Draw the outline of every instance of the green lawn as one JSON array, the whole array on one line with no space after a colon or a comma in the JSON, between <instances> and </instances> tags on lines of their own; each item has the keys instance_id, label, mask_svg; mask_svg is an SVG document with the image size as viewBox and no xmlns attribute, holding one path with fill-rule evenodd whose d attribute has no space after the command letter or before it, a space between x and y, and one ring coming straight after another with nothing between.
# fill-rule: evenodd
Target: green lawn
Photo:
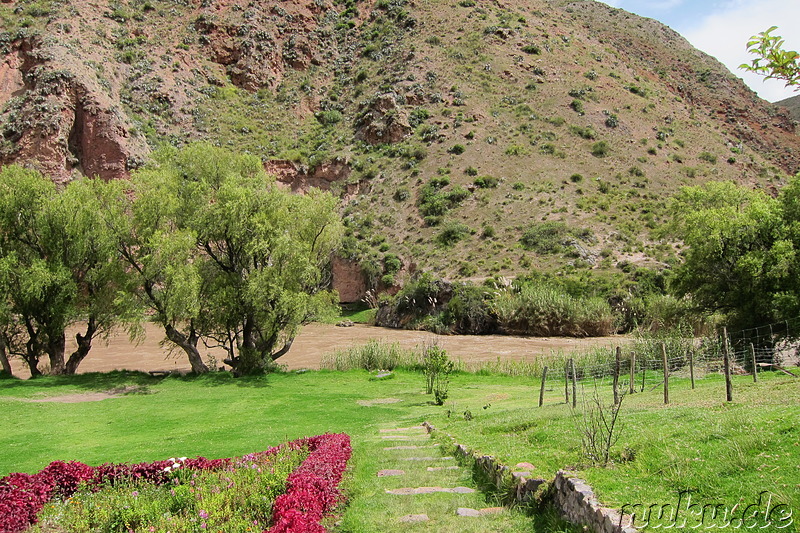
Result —
<instances>
[{"instance_id":1,"label":"green lawn","mask_svg":"<svg viewBox=\"0 0 800 533\"><path fill-rule=\"evenodd\" d=\"M374 478L376 467L386 468L375 452L384 444L374 437L380 429L415 424L427 419L472 448L495 455L508 464L526 461L536 465L535 473L549 479L560 467L572 467L588 480L604 503L614 506L630 503L667 503L675 500L679 490L692 489L695 498L736 503L751 500L763 490L774 492L774 498L800 513L800 380L781 374L765 373L756 385L747 375L734 378L734 403L724 403L724 383L714 375L698 381L697 390L689 390L688 380L671 380L671 406L663 406L658 388L626 397L621 416L624 426L614 452L615 464L607 468L591 468L580 453L580 438L572 412L563 402L563 388L555 386L546 394L544 407L537 408L539 382L526 378L464 374L454 375L450 397L444 407L430 405L421 373L397 372L393 379L374 381L366 371L273 374L264 378L234 379L225 373L193 378L154 379L140 374L121 373L29 380L0 380L0 408L4 413L0 444L0 476L13 471L35 472L53 460L77 460L92 464L201 455L211 458L241 455L302 436L330 432L347 432L353 439L353 470L347 485L354 499L341 524L345 531L372 531L367 525L389 506ZM105 390L128 385L140 386L139 392L96 402L68 403L30 402L44 397ZM364 406L357 402L390 398L401 401ZM518 516L510 516L508 524L530 530ZM473 419L464 420L467 409Z\"/></svg>"}]
</instances>

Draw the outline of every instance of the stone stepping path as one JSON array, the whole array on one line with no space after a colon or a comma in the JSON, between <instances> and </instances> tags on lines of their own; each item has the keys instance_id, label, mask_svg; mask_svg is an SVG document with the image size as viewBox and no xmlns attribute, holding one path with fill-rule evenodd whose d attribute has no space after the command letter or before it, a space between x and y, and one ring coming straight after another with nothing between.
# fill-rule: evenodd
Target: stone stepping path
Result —
<instances>
[{"instance_id":1,"label":"stone stepping path","mask_svg":"<svg viewBox=\"0 0 800 533\"><path fill-rule=\"evenodd\" d=\"M435 449L441 449L439 443L431 443L427 431L421 426L378 429L378 438L383 440L410 441L406 444L391 445L382 448L383 454L379 463L384 467L376 473L377 477L387 479L382 489L391 499L390 508L395 509L395 528L402 528L401 524L407 524L411 527L424 527L426 531L445 524L463 523L464 533L475 531L487 531L481 527L491 515L507 516L507 509L500 507L480 507L485 498L473 487L464 485L472 483L471 475L460 466L454 465L437 466L443 462L456 460L451 456L424 455L415 452L426 449L433 453ZM400 468L401 463L409 466ZM415 486L415 482L425 486ZM402 479L404 484L396 483Z\"/></svg>"},{"instance_id":2,"label":"stone stepping path","mask_svg":"<svg viewBox=\"0 0 800 533\"><path fill-rule=\"evenodd\" d=\"M405 474L405 471L397 469L383 469L385 470L380 470L377 474L378 478L379 477L400 476Z\"/></svg>"},{"instance_id":3,"label":"stone stepping path","mask_svg":"<svg viewBox=\"0 0 800 533\"><path fill-rule=\"evenodd\" d=\"M398 521L403 523L407 523L426 522L430 520L427 514L410 514L399 518Z\"/></svg>"},{"instance_id":4,"label":"stone stepping path","mask_svg":"<svg viewBox=\"0 0 800 533\"><path fill-rule=\"evenodd\" d=\"M441 457L407 457L402 460L409 461L424 461L428 462L433 461L450 460L454 460L454 457L450 456L445 456Z\"/></svg>"},{"instance_id":5,"label":"stone stepping path","mask_svg":"<svg viewBox=\"0 0 800 533\"><path fill-rule=\"evenodd\" d=\"M499 513L505 511L505 507L491 507L489 508L478 509L468 508L458 508L456 512L457 516L476 517L491 514Z\"/></svg>"},{"instance_id":6,"label":"stone stepping path","mask_svg":"<svg viewBox=\"0 0 800 533\"><path fill-rule=\"evenodd\" d=\"M426 449L438 447L439 445L438 443L430 445L403 445L388 447L384 447L383 450L407 450Z\"/></svg>"},{"instance_id":7,"label":"stone stepping path","mask_svg":"<svg viewBox=\"0 0 800 533\"><path fill-rule=\"evenodd\" d=\"M430 494L440 492L444 493L467 494L476 492L475 490L467 487L456 487L452 488L436 487L418 487L416 488L385 489L388 494L403 495L426 494Z\"/></svg>"}]
</instances>

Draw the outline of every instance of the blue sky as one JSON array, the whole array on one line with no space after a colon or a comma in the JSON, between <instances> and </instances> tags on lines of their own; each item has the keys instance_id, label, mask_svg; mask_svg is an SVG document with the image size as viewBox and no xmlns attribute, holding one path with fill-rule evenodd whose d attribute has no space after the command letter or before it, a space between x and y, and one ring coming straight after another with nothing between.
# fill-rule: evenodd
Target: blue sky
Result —
<instances>
[{"instance_id":1,"label":"blue sky","mask_svg":"<svg viewBox=\"0 0 800 533\"><path fill-rule=\"evenodd\" d=\"M783 36L786 41L785 47L792 50L800 50L800 0L603 0L608 4L640 15L658 20L680 33L699 49L715 57L737 76L741 78L765 100L776 101L800 94L791 88L785 88L783 82L772 80L764 82L762 78L737 69L739 65L750 61L754 57L746 52L746 43L749 37L773 26L779 26L775 34Z\"/></svg>"}]
</instances>

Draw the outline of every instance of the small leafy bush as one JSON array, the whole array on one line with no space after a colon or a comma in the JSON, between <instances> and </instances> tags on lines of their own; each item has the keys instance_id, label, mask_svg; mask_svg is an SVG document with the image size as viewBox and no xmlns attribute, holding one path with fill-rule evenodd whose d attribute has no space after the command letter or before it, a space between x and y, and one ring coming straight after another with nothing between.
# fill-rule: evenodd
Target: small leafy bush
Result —
<instances>
[{"instance_id":1,"label":"small leafy bush","mask_svg":"<svg viewBox=\"0 0 800 533\"><path fill-rule=\"evenodd\" d=\"M442 245L447 247L455 245L458 242L462 240L472 232L470 228L464 224L455 221L451 221L444 226L436 238L437 242Z\"/></svg>"},{"instance_id":2,"label":"small leafy bush","mask_svg":"<svg viewBox=\"0 0 800 533\"><path fill-rule=\"evenodd\" d=\"M487 176L480 176L473 181L474 185L481 189L496 188L499 182L498 178L491 176L485 175Z\"/></svg>"},{"instance_id":3,"label":"small leafy bush","mask_svg":"<svg viewBox=\"0 0 800 533\"><path fill-rule=\"evenodd\" d=\"M541 52L541 48L538 46L534 44L527 44L522 47L522 51L528 54L535 55L539 55Z\"/></svg>"},{"instance_id":4,"label":"small leafy bush","mask_svg":"<svg viewBox=\"0 0 800 533\"><path fill-rule=\"evenodd\" d=\"M449 358L445 350L435 345L425 348L423 357L426 380L426 394L434 394L434 403L437 405L443 405L448 396L449 392L450 376L454 369L454 364Z\"/></svg>"},{"instance_id":5,"label":"small leafy bush","mask_svg":"<svg viewBox=\"0 0 800 533\"><path fill-rule=\"evenodd\" d=\"M456 144L449 149L448 152L455 155L460 155L464 153L466 149L463 145L459 144Z\"/></svg>"},{"instance_id":6,"label":"small leafy bush","mask_svg":"<svg viewBox=\"0 0 800 533\"><path fill-rule=\"evenodd\" d=\"M600 158L605 157L609 154L610 150L610 145L605 141L599 141L593 144L591 150L592 155Z\"/></svg>"}]
</instances>

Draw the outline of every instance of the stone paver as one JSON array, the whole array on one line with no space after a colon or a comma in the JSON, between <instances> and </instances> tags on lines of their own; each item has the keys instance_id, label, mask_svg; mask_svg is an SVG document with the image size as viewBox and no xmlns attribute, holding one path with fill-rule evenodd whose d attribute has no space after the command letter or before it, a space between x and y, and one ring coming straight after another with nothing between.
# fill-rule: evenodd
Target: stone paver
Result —
<instances>
[{"instance_id":1,"label":"stone paver","mask_svg":"<svg viewBox=\"0 0 800 533\"><path fill-rule=\"evenodd\" d=\"M405 435L384 435L380 437L382 438L380 439L390 440L402 440L406 441L415 439L415 437L413 437Z\"/></svg>"},{"instance_id":2,"label":"stone paver","mask_svg":"<svg viewBox=\"0 0 800 533\"><path fill-rule=\"evenodd\" d=\"M380 429L379 432L382 433L391 433L407 431L416 430L422 434L426 433L425 429L421 426L414 426L412 427L407 427L388 429Z\"/></svg>"},{"instance_id":3,"label":"stone paver","mask_svg":"<svg viewBox=\"0 0 800 533\"><path fill-rule=\"evenodd\" d=\"M386 493L397 495L408 495L423 494L440 493L438 492L446 493L467 494L476 492L475 490L467 487L456 487L452 488L438 487L418 487L414 488L386 489Z\"/></svg>"},{"instance_id":4,"label":"stone paver","mask_svg":"<svg viewBox=\"0 0 800 533\"><path fill-rule=\"evenodd\" d=\"M406 450L421 449L438 447L439 445L438 443L430 445L403 445L388 447L384 447L383 450Z\"/></svg>"},{"instance_id":5,"label":"stone paver","mask_svg":"<svg viewBox=\"0 0 800 533\"><path fill-rule=\"evenodd\" d=\"M450 456L446 456L442 457L411 457L403 458L403 460L408 461L431 461L450 460L454 460L454 457Z\"/></svg>"},{"instance_id":6,"label":"stone paver","mask_svg":"<svg viewBox=\"0 0 800 533\"><path fill-rule=\"evenodd\" d=\"M432 472L436 471L449 470L459 470L460 468L459 466L451 465L453 466L433 467L427 467L427 471Z\"/></svg>"},{"instance_id":7,"label":"stone paver","mask_svg":"<svg viewBox=\"0 0 800 533\"><path fill-rule=\"evenodd\" d=\"M429 517L425 514L410 514L399 518L399 522L408 523L424 522L429 521Z\"/></svg>"},{"instance_id":8,"label":"stone paver","mask_svg":"<svg viewBox=\"0 0 800 533\"><path fill-rule=\"evenodd\" d=\"M460 516L472 517L476 517L480 516L480 511L470 508L463 508L459 507L456 512L457 515Z\"/></svg>"},{"instance_id":9,"label":"stone paver","mask_svg":"<svg viewBox=\"0 0 800 533\"><path fill-rule=\"evenodd\" d=\"M397 469L385 469L378 472L377 471L377 476L379 477L398 476L405 475L405 471Z\"/></svg>"}]
</instances>

